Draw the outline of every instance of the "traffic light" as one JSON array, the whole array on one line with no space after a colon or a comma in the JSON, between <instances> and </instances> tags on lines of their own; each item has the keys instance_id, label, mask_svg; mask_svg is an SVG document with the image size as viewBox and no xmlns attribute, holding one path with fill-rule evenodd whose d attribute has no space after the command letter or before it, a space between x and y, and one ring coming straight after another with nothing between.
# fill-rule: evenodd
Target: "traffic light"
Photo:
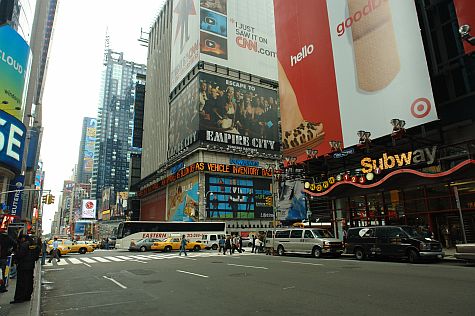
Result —
<instances>
[{"instance_id":1,"label":"traffic light","mask_svg":"<svg viewBox=\"0 0 475 316\"><path fill-rule=\"evenodd\" d=\"M50 204L54 204L55 196L50 194L49 197L50 195Z\"/></svg>"},{"instance_id":2,"label":"traffic light","mask_svg":"<svg viewBox=\"0 0 475 316\"><path fill-rule=\"evenodd\" d=\"M43 197L42 195L42 202L43 204L47 204L47 201L48 195L44 195Z\"/></svg>"}]
</instances>

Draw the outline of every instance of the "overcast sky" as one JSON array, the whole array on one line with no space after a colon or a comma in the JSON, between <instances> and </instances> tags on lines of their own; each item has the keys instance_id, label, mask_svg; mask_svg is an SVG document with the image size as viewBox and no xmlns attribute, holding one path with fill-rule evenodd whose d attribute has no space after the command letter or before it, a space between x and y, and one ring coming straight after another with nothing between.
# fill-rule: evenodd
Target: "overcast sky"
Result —
<instances>
[{"instance_id":1,"label":"overcast sky","mask_svg":"<svg viewBox=\"0 0 475 316\"><path fill-rule=\"evenodd\" d=\"M56 210L63 181L71 178L72 170L77 162L83 117L96 117L97 115L106 29L110 37L110 48L118 52L124 52L124 59L146 64L147 50L137 40L140 35L140 29L148 31L165 0L140 0L132 2L128 0L61 0L58 7L43 98L43 121L44 131L40 156L44 163L45 177L44 189L52 191L56 198L56 204L44 207L43 229L45 233L50 232L52 219Z\"/></svg>"}]
</instances>

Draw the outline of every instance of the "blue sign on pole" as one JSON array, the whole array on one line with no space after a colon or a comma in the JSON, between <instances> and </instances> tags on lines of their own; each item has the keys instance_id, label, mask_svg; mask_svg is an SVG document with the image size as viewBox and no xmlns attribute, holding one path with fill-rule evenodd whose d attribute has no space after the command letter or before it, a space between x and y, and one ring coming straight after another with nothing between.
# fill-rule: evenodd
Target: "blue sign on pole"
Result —
<instances>
[{"instance_id":1,"label":"blue sign on pole","mask_svg":"<svg viewBox=\"0 0 475 316\"><path fill-rule=\"evenodd\" d=\"M10 212L11 215L17 216L21 218L22 206L22 195L24 187L24 176L17 176L12 182L11 180L10 190L18 190L9 194L8 203L8 208Z\"/></svg>"}]
</instances>

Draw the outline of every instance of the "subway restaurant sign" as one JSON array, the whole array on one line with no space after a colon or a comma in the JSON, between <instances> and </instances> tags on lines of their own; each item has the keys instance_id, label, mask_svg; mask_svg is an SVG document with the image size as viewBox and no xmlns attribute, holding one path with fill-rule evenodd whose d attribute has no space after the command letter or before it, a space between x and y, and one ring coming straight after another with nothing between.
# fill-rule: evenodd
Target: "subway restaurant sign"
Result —
<instances>
[{"instance_id":1,"label":"subway restaurant sign","mask_svg":"<svg viewBox=\"0 0 475 316\"><path fill-rule=\"evenodd\" d=\"M361 160L362 173L369 173L373 172L377 169L381 170L389 170L395 168L399 168L412 165L424 163L430 165L434 163L436 156L437 146L433 146L393 155L389 155L386 153L383 154L381 158L377 158L377 159L366 157Z\"/></svg>"}]
</instances>

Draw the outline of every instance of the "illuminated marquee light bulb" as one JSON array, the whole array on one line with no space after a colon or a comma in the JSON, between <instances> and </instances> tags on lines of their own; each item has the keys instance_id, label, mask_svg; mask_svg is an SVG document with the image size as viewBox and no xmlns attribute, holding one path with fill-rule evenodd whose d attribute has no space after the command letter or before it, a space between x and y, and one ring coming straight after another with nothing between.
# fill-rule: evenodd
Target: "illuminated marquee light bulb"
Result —
<instances>
[{"instance_id":1,"label":"illuminated marquee light bulb","mask_svg":"<svg viewBox=\"0 0 475 316\"><path fill-rule=\"evenodd\" d=\"M310 187L310 183L308 182L309 181L305 182L304 186L306 190L307 189Z\"/></svg>"},{"instance_id":2,"label":"illuminated marquee light bulb","mask_svg":"<svg viewBox=\"0 0 475 316\"><path fill-rule=\"evenodd\" d=\"M376 168L375 170L374 168L374 172L377 176L378 175L381 173L381 169L380 168Z\"/></svg>"},{"instance_id":3,"label":"illuminated marquee light bulb","mask_svg":"<svg viewBox=\"0 0 475 316\"><path fill-rule=\"evenodd\" d=\"M344 181L350 181L351 178L349 174L345 174L343 177Z\"/></svg>"},{"instance_id":4,"label":"illuminated marquee light bulb","mask_svg":"<svg viewBox=\"0 0 475 316\"><path fill-rule=\"evenodd\" d=\"M372 181L374 178L374 174L372 173L368 173L366 174L366 178L368 181Z\"/></svg>"},{"instance_id":5,"label":"illuminated marquee light bulb","mask_svg":"<svg viewBox=\"0 0 475 316\"><path fill-rule=\"evenodd\" d=\"M360 176L359 181L360 184L364 184L366 182L366 178L364 176Z\"/></svg>"},{"instance_id":6,"label":"illuminated marquee light bulb","mask_svg":"<svg viewBox=\"0 0 475 316\"><path fill-rule=\"evenodd\" d=\"M339 173L336 177L337 182L338 181L341 181L342 179L341 173L340 175Z\"/></svg>"}]
</instances>

